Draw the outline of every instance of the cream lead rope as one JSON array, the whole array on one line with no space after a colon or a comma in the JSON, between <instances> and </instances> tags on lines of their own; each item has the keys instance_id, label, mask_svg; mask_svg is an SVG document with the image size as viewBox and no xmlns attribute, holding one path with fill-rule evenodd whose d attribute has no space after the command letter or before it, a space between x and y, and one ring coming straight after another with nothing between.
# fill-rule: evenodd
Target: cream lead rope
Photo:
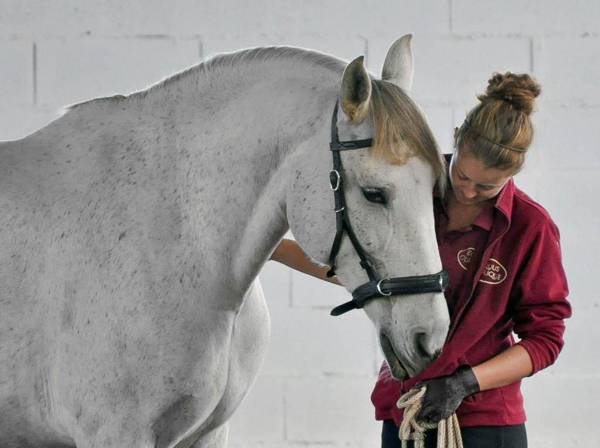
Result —
<instances>
[{"instance_id":1,"label":"cream lead rope","mask_svg":"<svg viewBox=\"0 0 600 448\"><path fill-rule=\"evenodd\" d=\"M461 433L456 414L452 414L448 419L442 420L437 424L421 422L417 422L415 418L421 408L421 399L424 395L426 391L426 385L418 389L412 389L401 397L397 403L397 407L404 410L404 417L399 429L399 437L403 448L407 448L409 439L414 441L414 448L424 448L424 431L438 427L437 448L463 448Z\"/></svg>"}]
</instances>

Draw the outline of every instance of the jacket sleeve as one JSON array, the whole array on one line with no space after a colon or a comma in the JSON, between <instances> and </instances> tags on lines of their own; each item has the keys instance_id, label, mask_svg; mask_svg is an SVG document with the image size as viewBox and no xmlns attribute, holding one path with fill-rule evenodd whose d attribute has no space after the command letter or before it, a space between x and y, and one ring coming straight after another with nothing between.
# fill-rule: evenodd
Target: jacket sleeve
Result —
<instances>
[{"instance_id":1,"label":"jacket sleeve","mask_svg":"<svg viewBox=\"0 0 600 448\"><path fill-rule=\"evenodd\" d=\"M516 281L513 298L515 306L513 316L514 330L521 340L519 344L527 350L531 359L534 373L554 363L563 346L564 320L571 316L571 307L566 298L568 294L567 280L563 269L558 229L551 220L547 218L534 232L533 241L523 260L523 267Z\"/></svg>"}]
</instances>

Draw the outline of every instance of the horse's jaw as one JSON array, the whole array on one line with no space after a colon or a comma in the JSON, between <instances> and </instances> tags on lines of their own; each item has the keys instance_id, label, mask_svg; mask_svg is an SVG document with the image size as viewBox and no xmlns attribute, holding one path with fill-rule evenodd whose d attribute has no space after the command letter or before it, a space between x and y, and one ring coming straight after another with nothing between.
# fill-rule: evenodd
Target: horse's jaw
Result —
<instances>
[{"instance_id":1,"label":"horse's jaw","mask_svg":"<svg viewBox=\"0 0 600 448\"><path fill-rule=\"evenodd\" d=\"M394 349L392 344L388 337L383 332L379 336L380 345L393 377L396 379L401 380L408 378L416 373L406 365L401 360Z\"/></svg>"}]
</instances>

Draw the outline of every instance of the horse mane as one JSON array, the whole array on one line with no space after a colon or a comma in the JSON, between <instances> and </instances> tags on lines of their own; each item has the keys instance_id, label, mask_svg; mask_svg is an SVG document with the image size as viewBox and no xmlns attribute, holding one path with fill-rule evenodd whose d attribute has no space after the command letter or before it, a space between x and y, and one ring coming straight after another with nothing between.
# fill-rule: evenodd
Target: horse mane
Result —
<instances>
[{"instance_id":1,"label":"horse mane","mask_svg":"<svg viewBox=\"0 0 600 448\"><path fill-rule=\"evenodd\" d=\"M224 74L230 73L232 67L242 64L252 64L259 65L267 62L284 60L289 62L303 64L308 63L321 68L341 74L346 66L345 62L331 55L298 47L284 46L269 46L244 49L233 52L218 54L166 78L142 90L134 92L128 95L118 95L96 98L72 104L66 107L66 111L72 110L91 103L113 103L128 99L139 99L155 92L163 90L183 80L191 80L203 76L209 79L218 78Z\"/></svg>"},{"instance_id":2,"label":"horse mane","mask_svg":"<svg viewBox=\"0 0 600 448\"><path fill-rule=\"evenodd\" d=\"M346 66L345 62L331 55L297 47L283 46L271 46L265 47L252 48L230 53L225 53L217 55L208 60L199 66L205 65L206 69L211 72L230 67L240 63L250 63L255 62L260 64L272 60L287 60L291 62L309 63L341 74Z\"/></svg>"},{"instance_id":3,"label":"horse mane","mask_svg":"<svg viewBox=\"0 0 600 448\"><path fill-rule=\"evenodd\" d=\"M372 94L370 112L375 132L372 154L386 158L391 164L405 164L409 157L416 155L428 161L433 168L442 192L445 185L445 161L420 109L402 89L389 82L372 78ZM197 83L202 77L207 80L220 79L233 71L230 68L242 65L262 66L270 61L285 61L293 68L294 64L304 65L308 64L336 73L340 78L347 63L331 55L297 47L283 46L270 46L245 49L229 53L219 54L164 79L142 90L126 96L118 95L94 99L74 104L66 108L67 112L91 103L98 104L111 104L130 99L142 99L155 92L166 91L180 81Z\"/></svg>"}]
</instances>

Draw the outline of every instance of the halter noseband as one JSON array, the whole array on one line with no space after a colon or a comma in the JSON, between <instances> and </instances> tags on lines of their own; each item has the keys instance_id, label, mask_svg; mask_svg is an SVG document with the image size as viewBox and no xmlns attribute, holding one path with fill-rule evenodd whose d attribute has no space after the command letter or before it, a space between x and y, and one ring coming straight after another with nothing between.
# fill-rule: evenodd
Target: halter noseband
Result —
<instances>
[{"instance_id":1,"label":"halter noseband","mask_svg":"<svg viewBox=\"0 0 600 448\"><path fill-rule=\"evenodd\" d=\"M369 278L368 282L356 288L352 293L352 300L336 307L331 311L330 315L337 316L354 309L362 308L368 300L396 295L403 295L433 292L443 292L448 284L448 273L444 270L437 273L428 275L382 279L378 277L371 261L355 235L347 214L345 198L343 187L343 170L340 151L366 148L372 146L372 139L344 141L339 141L337 126L338 101L336 103L332 117L330 150L332 151L333 167L329 174L330 186L334 193L336 220L336 233L329 256L329 263L330 269L327 274L328 278L335 275L335 260L339 252L343 236L346 232L360 260L360 265L366 271Z\"/></svg>"}]
</instances>

